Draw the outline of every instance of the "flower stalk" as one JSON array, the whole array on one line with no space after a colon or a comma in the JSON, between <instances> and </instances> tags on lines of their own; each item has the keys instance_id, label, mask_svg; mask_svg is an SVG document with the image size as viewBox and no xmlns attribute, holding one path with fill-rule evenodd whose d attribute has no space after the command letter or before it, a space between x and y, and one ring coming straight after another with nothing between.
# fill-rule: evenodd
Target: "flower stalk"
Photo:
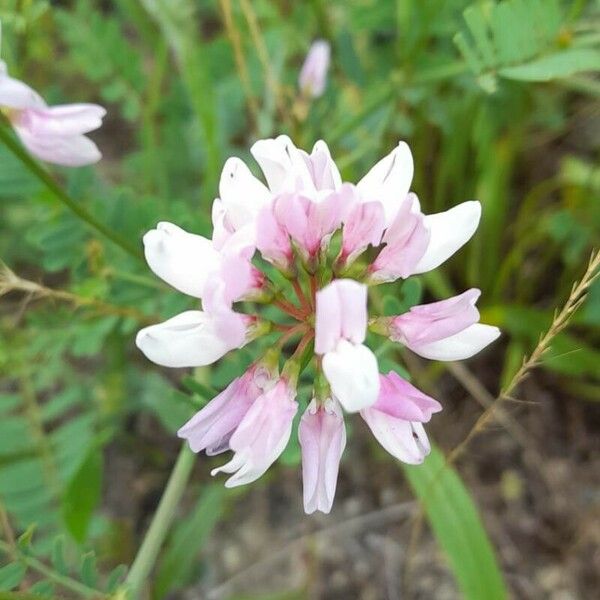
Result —
<instances>
[{"instance_id":1,"label":"flower stalk","mask_svg":"<svg viewBox=\"0 0 600 600\"><path fill-rule=\"evenodd\" d=\"M128 574L125 583L134 598L138 597L149 577L158 557L160 550L167 535L172 522L175 517L177 507L184 492L194 464L195 455L183 444L160 502Z\"/></svg>"}]
</instances>

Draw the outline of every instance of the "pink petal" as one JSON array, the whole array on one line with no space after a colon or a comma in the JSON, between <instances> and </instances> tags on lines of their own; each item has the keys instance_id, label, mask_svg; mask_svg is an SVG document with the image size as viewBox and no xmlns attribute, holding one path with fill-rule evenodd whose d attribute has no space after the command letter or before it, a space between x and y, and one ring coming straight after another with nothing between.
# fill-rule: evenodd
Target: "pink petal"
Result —
<instances>
[{"instance_id":1,"label":"pink petal","mask_svg":"<svg viewBox=\"0 0 600 600\"><path fill-rule=\"evenodd\" d=\"M364 284L348 279L335 280L316 294L315 352L323 354L334 349L340 339L345 339L357 344L363 343L366 335L367 317L367 288Z\"/></svg>"},{"instance_id":2,"label":"pink petal","mask_svg":"<svg viewBox=\"0 0 600 600\"><path fill-rule=\"evenodd\" d=\"M297 409L297 404L294 400L295 393L284 380L280 380L274 387L260 395L252 405L231 437L229 443L234 456L228 463L212 471L212 476L219 472L234 473L225 483L225 487L234 487L255 481L272 465L286 447L291 433L293 419Z\"/></svg>"},{"instance_id":3,"label":"pink petal","mask_svg":"<svg viewBox=\"0 0 600 600\"><path fill-rule=\"evenodd\" d=\"M317 40L312 44L307 55L299 76L299 86L301 91L306 95L315 98L321 96L325 89L330 60L330 46L328 42L323 40Z\"/></svg>"},{"instance_id":4,"label":"pink petal","mask_svg":"<svg viewBox=\"0 0 600 600\"><path fill-rule=\"evenodd\" d=\"M376 281L393 281L399 278L406 278L413 274L416 266L428 247L429 241L429 233L424 224L424 217L418 208L418 201L414 194L410 194L402 205L390 227L386 231L383 237L383 241L386 245L381 251L370 268L372 278Z\"/></svg>"},{"instance_id":5,"label":"pink petal","mask_svg":"<svg viewBox=\"0 0 600 600\"><path fill-rule=\"evenodd\" d=\"M7 75L6 64L0 60L0 106L11 109L20 110L34 108L41 109L46 107L46 103L38 93L24 83Z\"/></svg>"},{"instance_id":6,"label":"pink petal","mask_svg":"<svg viewBox=\"0 0 600 600\"><path fill-rule=\"evenodd\" d=\"M344 224L342 244L342 259L348 262L352 262L356 257L366 250L369 245L376 247L380 244L384 228L384 211L380 202L368 202L366 203L359 203L354 206Z\"/></svg>"},{"instance_id":7,"label":"pink petal","mask_svg":"<svg viewBox=\"0 0 600 600\"><path fill-rule=\"evenodd\" d=\"M314 145L311 153L308 159L308 165L316 190L337 190L342 184L341 176L337 167L331 156L328 146L323 140L318 140Z\"/></svg>"},{"instance_id":8,"label":"pink petal","mask_svg":"<svg viewBox=\"0 0 600 600\"><path fill-rule=\"evenodd\" d=\"M408 312L393 318L391 322L391 336L394 341L398 341L409 346L441 340L462 331L479 320L479 312L474 305L481 294L480 290L473 288L459 295L437 302L414 306Z\"/></svg>"},{"instance_id":9,"label":"pink petal","mask_svg":"<svg viewBox=\"0 0 600 600\"><path fill-rule=\"evenodd\" d=\"M408 464L421 464L431 449L424 429L421 423L408 421L391 416L374 408L370 407L361 411L361 415L382 447L397 459Z\"/></svg>"},{"instance_id":10,"label":"pink petal","mask_svg":"<svg viewBox=\"0 0 600 600\"><path fill-rule=\"evenodd\" d=\"M340 461L346 442L346 435L341 408L335 400L328 400L320 407L313 398L301 419L298 430L300 443L302 450L302 464L304 505L305 513L310 514L317 510L329 514L334 500Z\"/></svg>"},{"instance_id":11,"label":"pink petal","mask_svg":"<svg viewBox=\"0 0 600 600\"><path fill-rule=\"evenodd\" d=\"M390 416L408 421L428 422L432 414L442 410L441 405L434 399L426 395L396 373L392 371L385 375L380 375L380 390L378 398L372 408L385 413Z\"/></svg>"},{"instance_id":12,"label":"pink petal","mask_svg":"<svg viewBox=\"0 0 600 600\"><path fill-rule=\"evenodd\" d=\"M15 130L23 143L30 153L43 161L64 166L73 167L84 166L98 162L102 156L95 143L84 135L64 137L60 136L41 136L33 134L26 128L15 125Z\"/></svg>"},{"instance_id":13,"label":"pink petal","mask_svg":"<svg viewBox=\"0 0 600 600\"><path fill-rule=\"evenodd\" d=\"M32 136L67 137L80 135L98 129L102 124L102 120L107 111L102 107L94 104L67 104L36 109L29 109L22 112L19 121L19 126L28 130Z\"/></svg>"}]
</instances>

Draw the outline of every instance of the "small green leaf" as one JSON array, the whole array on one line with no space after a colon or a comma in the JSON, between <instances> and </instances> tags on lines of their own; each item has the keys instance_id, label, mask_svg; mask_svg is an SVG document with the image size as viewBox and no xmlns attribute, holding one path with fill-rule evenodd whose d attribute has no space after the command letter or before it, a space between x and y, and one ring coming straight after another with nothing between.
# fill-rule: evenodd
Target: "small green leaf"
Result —
<instances>
[{"instance_id":1,"label":"small green leaf","mask_svg":"<svg viewBox=\"0 0 600 600\"><path fill-rule=\"evenodd\" d=\"M524 81L541 82L569 76L583 71L597 71L600 65L600 51L586 48L570 48L518 66L501 68L497 73L501 76L509 79Z\"/></svg>"},{"instance_id":2,"label":"small green leaf","mask_svg":"<svg viewBox=\"0 0 600 600\"><path fill-rule=\"evenodd\" d=\"M16 588L20 584L24 577L26 572L26 567L21 563L12 563L1 568L0 569L0 591L8 591Z\"/></svg>"},{"instance_id":3,"label":"small green leaf","mask_svg":"<svg viewBox=\"0 0 600 600\"><path fill-rule=\"evenodd\" d=\"M90 452L69 483L63 499L63 517L70 533L80 543L85 541L90 521L94 510L100 500L103 464L103 458L101 453L97 448L93 448Z\"/></svg>"},{"instance_id":4,"label":"small green leaf","mask_svg":"<svg viewBox=\"0 0 600 600\"><path fill-rule=\"evenodd\" d=\"M433 447L431 453L421 466L402 466L414 492L421 502L433 531L440 545L445 552L452 570L462 590L464 598L468 600L504 600L507 596L505 585L497 563L494 551L483 525L473 500L453 467L446 465L444 456L439 449Z\"/></svg>"},{"instance_id":5,"label":"small green leaf","mask_svg":"<svg viewBox=\"0 0 600 600\"><path fill-rule=\"evenodd\" d=\"M107 580L105 588L108 593L114 593L122 582L129 568L125 565L119 565L114 569L113 569L107 577Z\"/></svg>"},{"instance_id":6,"label":"small green leaf","mask_svg":"<svg viewBox=\"0 0 600 600\"><path fill-rule=\"evenodd\" d=\"M80 573L81 573L81 581L86 585L92 588L96 587L98 579L98 572L96 564L96 558L94 552L87 552L82 558Z\"/></svg>"},{"instance_id":7,"label":"small green leaf","mask_svg":"<svg viewBox=\"0 0 600 600\"><path fill-rule=\"evenodd\" d=\"M68 575L69 570L66 564L65 555L65 539L62 535L57 537L54 541L51 554L51 561L53 566L56 571L63 575Z\"/></svg>"},{"instance_id":8,"label":"small green leaf","mask_svg":"<svg viewBox=\"0 0 600 600\"><path fill-rule=\"evenodd\" d=\"M18 546L22 552L28 552L31 547L31 544L34 532L36 528L36 524L32 524L27 527L25 532L19 537L17 542Z\"/></svg>"},{"instance_id":9,"label":"small green leaf","mask_svg":"<svg viewBox=\"0 0 600 600\"><path fill-rule=\"evenodd\" d=\"M187 583L198 560L198 555L211 531L219 520L225 508L225 497L226 489L219 484L210 484L202 493L194 510L174 531L171 541L164 552L159 567L153 592L153 598L165 598L167 593L176 589Z\"/></svg>"},{"instance_id":10,"label":"small green leaf","mask_svg":"<svg viewBox=\"0 0 600 600\"><path fill-rule=\"evenodd\" d=\"M55 594L55 587L52 582L47 580L43 580L36 583L29 589L30 592L44 598L53 598Z\"/></svg>"}]
</instances>

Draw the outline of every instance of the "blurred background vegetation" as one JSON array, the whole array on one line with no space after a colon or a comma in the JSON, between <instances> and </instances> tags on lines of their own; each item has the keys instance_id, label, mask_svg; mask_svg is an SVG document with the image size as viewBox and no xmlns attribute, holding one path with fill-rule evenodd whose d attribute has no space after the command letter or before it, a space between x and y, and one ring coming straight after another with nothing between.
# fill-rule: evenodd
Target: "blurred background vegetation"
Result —
<instances>
[{"instance_id":1,"label":"blurred background vegetation","mask_svg":"<svg viewBox=\"0 0 600 600\"><path fill-rule=\"evenodd\" d=\"M555 337L538 370L504 402L502 413L441 476L442 456L463 441L482 411L508 383L583 273L600 236L600 79L600 2L580 0L429 1L149 0L0 0L3 57L12 73L40 91L49 102L99 102L110 109L104 125L94 136L105 157L96 168L51 169L70 197L134 245L161 219L209 236L211 207L224 159L237 154L255 168L248 151L253 140L287 132L301 148L325 138L346 180L355 181L403 138L415 156L414 186L425 212L436 212L468 199L482 201L483 220L475 239L437 272L383 289L379 299L387 312L475 287L482 288L482 321L500 326L504 337L476 359L461 365L431 363L403 356L416 384L439 399L445 408L429 428L438 448L422 469L400 469L355 425L342 465L336 505L330 516L307 517L302 513L298 447L294 440L269 475L249 488L227 491L209 478L211 458L198 457L196 470L145 594L153 598L495 598L596 598L600 579L600 441L600 282L596 281L568 329ZM0 331L0 590L20 590L24 597L102 597L117 594L146 529L178 451L174 430L247 365L252 347L196 372L162 370L144 359L132 343L140 326L191 307L190 300L162 285L145 266L83 223L5 147L0 145L0 257L3 262ZM297 76L306 51L316 37L332 44L332 65L326 94L310 104L298 98ZM399 361L397 350L387 345L377 349L383 369Z\"/></svg>"}]
</instances>

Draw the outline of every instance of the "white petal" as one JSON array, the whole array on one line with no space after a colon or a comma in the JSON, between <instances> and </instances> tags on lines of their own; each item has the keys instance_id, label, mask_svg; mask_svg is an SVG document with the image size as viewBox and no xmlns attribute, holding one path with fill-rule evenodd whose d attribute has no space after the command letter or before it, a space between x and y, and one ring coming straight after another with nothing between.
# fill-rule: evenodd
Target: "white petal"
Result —
<instances>
[{"instance_id":1,"label":"white petal","mask_svg":"<svg viewBox=\"0 0 600 600\"><path fill-rule=\"evenodd\" d=\"M342 184L342 179L338 168L332 158L327 143L322 140L318 140L313 147L310 159L312 166L314 183L318 190L329 189L339 189Z\"/></svg>"},{"instance_id":2,"label":"white petal","mask_svg":"<svg viewBox=\"0 0 600 600\"><path fill-rule=\"evenodd\" d=\"M458 333L444 339L433 342L413 346L409 346L411 350L423 357L434 360L447 361L462 360L470 357L474 355L500 336L500 330L496 327L479 323L475 323Z\"/></svg>"},{"instance_id":3,"label":"white petal","mask_svg":"<svg viewBox=\"0 0 600 600\"><path fill-rule=\"evenodd\" d=\"M262 207L268 204L272 197L267 187L255 177L245 163L238 158L232 157L227 160L222 171L219 186L220 197L227 211L227 218L230 225L236 230L253 221Z\"/></svg>"},{"instance_id":4,"label":"white petal","mask_svg":"<svg viewBox=\"0 0 600 600\"><path fill-rule=\"evenodd\" d=\"M458 205L444 212L425 216L424 221L430 232L430 240L427 250L416 266L413 274L423 273L432 270L444 262L466 243L473 235L478 227L481 215L481 204L476 201L469 201Z\"/></svg>"},{"instance_id":5,"label":"white petal","mask_svg":"<svg viewBox=\"0 0 600 600\"><path fill-rule=\"evenodd\" d=\"M214 249L210 240L201 236L189 233L171 223L160 222L157 228L146 233L143 239L146 259L153 272L167 283L183 293L196 297L201 299L208 276L216 270L220 263L219 253Z\"/></svg>"},{"instance_id":6,"label":"white petal","mask_svg":"<svg viewBox=\"0 0 600 600\"><path fill-rule=\"evenodd\" d=\"M31 108L38 109L42 109L46 107L46 103L37 92L24 83L7 75L0 70L0 106L18 110Z\"/></svg>"},{"instance_id":7,"label":"white petal","mask_svg":"<svg viewBox=\"0 0 600 600\"><path fill-rule=\"evenodd\" d=\"M375 409L362 410L361 415L366 421L374 436L384 449L397 459L408 464L421 464L428 451L429 442L421 424L391 417L382 412ZM413 432L413 426L419 426L416 432L419 437L415 439Z\"/></svg>"},{"instance_id":8,"label":"white petal","mask_svg":"<svg viewBox=\"0 0 600 600\"><path fill-rule=\"evenodd\" d=\"M314 186L306 162L301 153L295 146L288 136L282 135L274 139L257 140L251 149L251 153L259 164L264 174L271 192L276 193L286 190L306 189L314 191Z\"/></svg>"},{"instance_id":9,"label":"white petal","mask_svg":"<svg viewBox=\"0 0 600 600\"><path fill-rule=\"evenodd\" d=\"M347 412L356 412L375 403L378 397L380 384L377 360L372 351L364 345L355 345L345 340L341 340L334 351L326 353L323 358L323 371L331 387L333 395L337 398Z\"/></svg>"},{"instance_id":10,"label":"white petal","mask_svg":"<svg viewBox=\"0 0 600 600\"><path fill-rule=\"evenodd\" d=\"M186 311L162 323L144 328L138 332L135 343L148 359L162 366L178 368L203 366L211 364L233 349L242 346L244 342L244 331L243 326L237 340L231 335L224 337L220 332L220 324L218 319L207 313L200 311ZM229 326L233 324L231 320L241 317L233 312L227 317Z\"/></svg>"},{"instance_id":11,"label":"white petal","mask_svg":"<svg viewBox=\"0 0 600 600\"><path fill-rule=\"evenodd\" d=\"M409 191L414 172L414 165L412 156L409 146L402 140L395 149L373 166L369 172L358 182L357 186L361 194L363 201L379 201L383 204L387 224L391 223Z\"/></svg>"}]
</instances>

